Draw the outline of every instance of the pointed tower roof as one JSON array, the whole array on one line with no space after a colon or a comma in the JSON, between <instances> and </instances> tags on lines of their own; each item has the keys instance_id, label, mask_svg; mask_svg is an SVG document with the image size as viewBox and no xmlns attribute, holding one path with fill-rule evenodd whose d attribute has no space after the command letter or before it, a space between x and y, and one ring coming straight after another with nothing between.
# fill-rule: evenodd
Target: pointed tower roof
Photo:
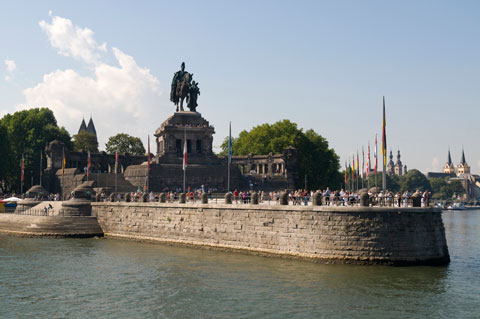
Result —
<instances>
[{"instance_id":1,"label":"pointed tower roof","mask_svg":"<svg viewBox=\"0 0 480 319\"><path fill-rule=\"evenodd\" d=\"M450 148L448 151L448 158L447 163L449 164L453 164L452 160L451 159Z\"/></svg>"},{"instance_id":2,"label":"pointed tower roof","mask_svg":"<svg viewBox=\"0 0 480 319\"><path fill-rule=\"evenodd\" d=\"M462 150L462 155L461 162L464 166L466 163L463 147Z\"/></svg>"},{"instance_id":3,"label":"pointed tower roof","mask_svg":"<svg viewBox=\"0 0 480 319\"><path fill-rule=\"evenodd\" d=\"M85 122L83 117L79 130L78 131L79 134L81 131L87 131L87 127Z\"/></svg>"},{"instance_id":4,"label":"pointed tower roof","mask_svg":"<svg viewBox=\"0 0 480 319\"><path fill-rule=\"evenodd\" d=\"M88 133L92 133L96 135L96 130L91 116L90 119L88 123L87 129L86 129Z\"/></svg>"}]
</instances>

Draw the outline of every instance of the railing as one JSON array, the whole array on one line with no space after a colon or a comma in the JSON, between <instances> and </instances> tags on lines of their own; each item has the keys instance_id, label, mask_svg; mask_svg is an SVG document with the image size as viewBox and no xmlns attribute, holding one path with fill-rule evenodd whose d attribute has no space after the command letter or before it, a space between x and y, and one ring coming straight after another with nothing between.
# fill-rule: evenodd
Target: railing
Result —
<instances>
[{"instance_id":1,"label":"railing","mask_svg":"<svg viewBox=\"0 0 480 319\"><path fill-rule=\"evenodd\" d=\"M414 207L412 197L395 196L389 197L370 196L368 207ZM326 206L340 206L349 207L361 205L359 196L332 196L322 197L321 205ZM313 206L312 196L288 196L288 205L303 206ZM280 196L276 196L270 197L268 193L263 196L259 195L258 201L260 205L280 205ZM208 204L225 204L225 194L221 193L213 193L208 196ZM238 205L251 204L251 196L250 194L245 197L232 197L232 205ZM186 197L186 203L201 203L201 195L196 194L193 197L189 196ZM180 192L175 195L166 196L166 203L179 203ZM433 201L427 197L420 199L420 207L426 207L433 206ZM125 202L125 197L123 194L119 197L115 197L115 202ZM131 198L130 202L141 202L143 201L141 196ZM156 194L153 200L147 199L147 202L160 202L159 195ZM105 197L100 201L110 201L109 197Z\"/></svg>"},{"instance_id":2,"label":"railing","mask_svg":"<svg viewBox=\"0 0 480 319\"><path fill-rule=\"evenodd\" d=\"M4 212L1 213L8 214L22 215L41 216L55 216L55 210L53 209L38 209L32 208L24 210L20 208L14 209L16 208L6 208Z\"/></svg>"}]
</instances>

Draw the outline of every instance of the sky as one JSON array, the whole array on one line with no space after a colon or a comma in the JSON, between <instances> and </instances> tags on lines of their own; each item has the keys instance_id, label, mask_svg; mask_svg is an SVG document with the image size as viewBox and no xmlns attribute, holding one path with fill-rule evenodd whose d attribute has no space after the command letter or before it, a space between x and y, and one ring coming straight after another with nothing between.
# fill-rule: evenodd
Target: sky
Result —
<instances>
[{"instance_id":1,"label":"sky","mask_svg":"<svg viewBox=\"0 0 480 319\"><path fill-rule=\"evenodd\" d=\"M0 1L0 116L27 108L46 107L52 109L59 124L75 135L83 118L93 118L102 150L109 137L121 132L140 137L144 142L176 109L169 99L171 79L184 61L187 71L193 73L201 91L197 111L215 127L214 151L228 134L228 123L232 121L232 136L260 124L289 119L305 130L312 129L324 137L340 157L342 166L358 151L362 163L362 147L373 146L376 133L381 141L382 97L385 95L388 151L400 150L403 163L422 172L441 171L450 148L454 164L459 164L462 148L473 173L480 174L480 151L478 145L480 106L480 1L156 1Z\"/></svg>"}]
</instances>

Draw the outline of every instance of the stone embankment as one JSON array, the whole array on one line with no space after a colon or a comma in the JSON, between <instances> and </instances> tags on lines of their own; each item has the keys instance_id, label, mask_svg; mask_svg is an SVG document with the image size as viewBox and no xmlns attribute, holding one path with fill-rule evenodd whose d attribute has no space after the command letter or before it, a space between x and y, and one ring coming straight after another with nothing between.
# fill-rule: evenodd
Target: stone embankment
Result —
<instances>
[{"instance_id":1,"label":"stone embankment","mask_svg":"<svg viewBox=\"0 0 480 319\"><path fill-rule=\"evenodd\" d=\"M138 240L147 240L212 249L233 250L262 255L273 255L291 258L309 259L317 262L403 265L444 265L450 261L442 218L440 210L432 208L405 208L306 206L227 205L197 204L101 202L92 204L92 215L96 216L105 235Z\"/></svg>"},{"instance_id":2,"label":"stone embankment","mask_svg":"<svg viewBox=\"0 0 480 319\"><path fill-rule=\"evenodd\" d=\"M53 216L38 216L15 214L0 214L0 233L4 233L25 236L58 237L86 237L103 236L103 232L98 223L96 217L75 217Z\"/></svg>"}]
</instances>

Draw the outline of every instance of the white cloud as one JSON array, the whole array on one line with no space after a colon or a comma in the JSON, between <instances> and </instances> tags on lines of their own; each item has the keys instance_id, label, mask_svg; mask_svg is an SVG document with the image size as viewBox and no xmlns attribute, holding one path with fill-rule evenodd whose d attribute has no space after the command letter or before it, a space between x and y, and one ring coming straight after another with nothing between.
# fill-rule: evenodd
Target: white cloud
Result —
<instances>
[{"instance_id":1,"label":"white cloud","mask_svg":"<svg viewBox=\"0 0 480 319\"><path fill-rule=\"evenodd\" d=\"M6 59L5 58L4 62L6 66L8 72L13 72L16 68L16 64L14 60Z\"/></svg>"},{"instance_id":2,"label":"white cloud","mask_svg":"<svg viewBox=\"0 0 480 319\"><path fill-rule=\"evenodd\" d=\"M440 162L438 157L434 157L432 161L432 171L435 172L439 170L440 168Z\"/></svg>"},{"instance_id":3,"label":"white cloud","mask_svg":"<svg viewBox=\"0 0 480 319\"><path fill-rule=\"evenodd\" d=\"M59 54L72 57L90 64L97 63L100 58L100 52L107 52L106 42L100 45L93 39L94 32L88 28L83 28L73 25L71 20L57 16L53 16L51 24L43 20L38 23L42 29L48 36L51 46L57 49ZM52 16L51 10L49 13Z\"/></svg>"},{"instance_id":4,"label":"white cloud","mask_svg":"<svg viewBox=\"0 0 480 319\"><path fill-rule=\"evenodd\" d=\"M159 124L158 120L166 117L166 112L161 110L158 102L161 94L159 80L146 68L139 67L133 58L115 47L111 49L119 65L111 65L101 61L99 56L92 53L99 48L89 44L96 43L92 36L93 32L89 30L83 38L78 35L82 32L54 32L63 35L60 42L50 41L53 47L63 47L58 53L80 59L89 65L95 59L92 75L83 76L73 69L56 70L43 76L43 81L34 86L23 91L26 103L18 108L33 107L47 107L53 110L60 126L65 126L72 134L76 134L84 114L88 122L88 116L92 113L98 136L101 150L109 137L117 133L122 132L140 137L145 141L148 133L152 133ZM59 20L71 30L82 30L72 24L70 20L54 16L52 25L57 25ZM84 49L78 49L78 43L82 44ZM44 31L50 33L51 26ZM85 40L79 41L79 37Z\"/></svg>"}]
</instances>

